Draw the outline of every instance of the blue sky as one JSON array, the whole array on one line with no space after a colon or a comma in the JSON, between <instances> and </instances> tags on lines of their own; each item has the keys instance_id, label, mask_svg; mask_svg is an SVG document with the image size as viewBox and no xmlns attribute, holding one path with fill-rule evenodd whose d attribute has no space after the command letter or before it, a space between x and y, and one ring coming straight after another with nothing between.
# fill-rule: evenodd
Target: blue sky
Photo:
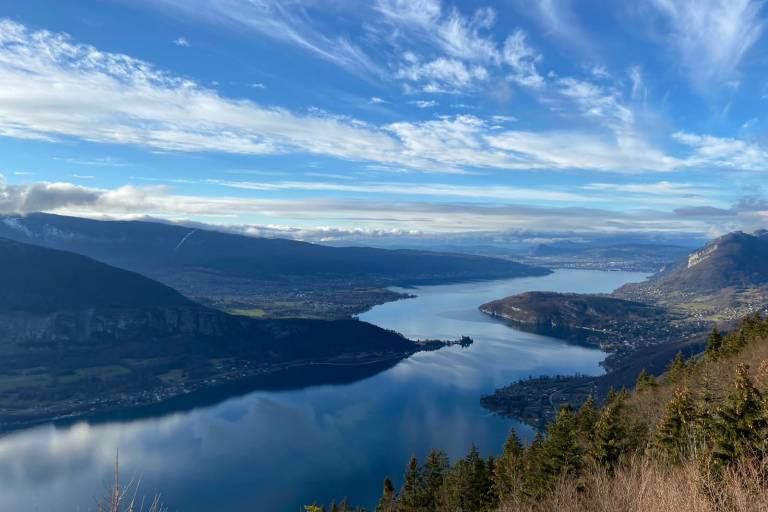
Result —
<instances>
[{"instance_id":1,"label":"blue sky","mask_svg":"<svg viewBox=\"0 0 768 512\"><path fill-rule=\"evenodd\" d=\"M768 92L764 2L740 0L639 0L634 2L373 0L123 0L79 1L5 0L0 15L0 209L22 213L40 210L97 217L159 217L241 227L249 232L312 239L352 239L356 237L454 235L468 233L680 233L711 237L733 229L751 230L768 224L764 185L768 162L765 114Z\"/></svg>"}]
</instances>

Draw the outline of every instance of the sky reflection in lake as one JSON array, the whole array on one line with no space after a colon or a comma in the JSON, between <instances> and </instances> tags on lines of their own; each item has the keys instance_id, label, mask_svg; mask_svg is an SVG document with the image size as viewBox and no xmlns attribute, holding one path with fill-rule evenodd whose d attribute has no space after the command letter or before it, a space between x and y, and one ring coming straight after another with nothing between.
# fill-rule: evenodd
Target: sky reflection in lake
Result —
<instances>
[{"instance_id":1,"label":"sky reflection in lake","mask_svg":"<svg viewBox=\"0 0 768 512\"><path fill-rule=\"evenodd\" d=\"M80 422L66 426L46 425L0 437L0 511L95 511L95 500L111 476L115 449L119 448L123 475L139 478L144 495L160 491L172 510L191 512L218 510L236 511L297 511L302 503L348 496L352 502L370 506L378 496L384 475L399 478L410 455L424 456L432 447L445 449L451 457L461 456L473 441L484 454L498 451L510 428L516 428L525 439L533 436L530 428L490 414L479 405L479 396L517 379L531 375L567 373L600 373L601 352L550 338L519 332L478 312L478 304L527 290L607 292L626 282L643 280L643 273L562 270L544 277L425 287L408 290L419 297L378 306L360 318L415 338L453 338L469 334L476 342L468 350L457 347L415 355L371 377L344 385L321 385L287 391L256 391L206 407L124 421Z\"/></svg>"}]
</instances>

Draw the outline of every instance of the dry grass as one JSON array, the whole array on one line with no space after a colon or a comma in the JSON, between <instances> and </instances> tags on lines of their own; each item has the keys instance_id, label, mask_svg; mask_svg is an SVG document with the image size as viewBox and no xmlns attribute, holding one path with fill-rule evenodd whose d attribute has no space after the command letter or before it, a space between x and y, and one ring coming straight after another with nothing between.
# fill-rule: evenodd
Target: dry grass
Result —
<instances>
[{"instance_id":1,"label":"dry grass","mask_svg":"<svg viewBox=\"0 0 768 512\"><path fill-rule=\"evenodd\" d=\"M632 463L612 473L597 468L577 483L571 480L563 480L551 495L539 502L531 504L509 503L501 507L499 512L723 512L763 512L768 510L768 489L760 483L765 481L767 460L762 463L743 463L717 478L704 474L696 463L691 463L672 468L666 468L648 458L639 458Z\"/></svg>"}]
</instances>

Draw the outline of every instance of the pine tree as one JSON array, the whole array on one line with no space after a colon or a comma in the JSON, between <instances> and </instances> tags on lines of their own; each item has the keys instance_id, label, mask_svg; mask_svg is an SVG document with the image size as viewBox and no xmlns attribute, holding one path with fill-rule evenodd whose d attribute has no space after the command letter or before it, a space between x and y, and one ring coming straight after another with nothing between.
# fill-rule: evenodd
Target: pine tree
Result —
<instances>
[{"instance_id":1,"label":"pine tree","mask_svg":"<svg viewBox=\"0 0 768 512\"><path fill-rule=\"evenodd\" d=\"M442 503L442 498L441 493L446 476L450 468L449 460L444 451L432 450L426 460L424 470L424 494L423 505L426 510L440 510Z\"/></svg>"},{"instance_id":2,"label":"pine tree","mask_svg":"<svg viewBox=\"0 0 768 512\"><path fill-rule=\"evenodd\" d=\"M469 495L466 504L469 508L465 510L475 510L480 511L489 509L491 502L491 498L492 480L485 461L480 455L477 447L473 444L471 447L466 459L467 465L470 470L470 480Z\"/></svg>"},{"instance_id":3,"label":"pine tree","mask_svg":"<svg viewBox=\"0 0 768 512\"><path fill-rule=\"evenodd\" d=\"M496 462L493 474L494 488L496 494L501 502L509 501L521 491L523 483L524 458L524 450L516 431L512 430L505 443L502 454Z\"/></svg>"},{"instance_id":4,"label":"pine tree","mask_svg":"<svg viewBox=\"0 0 768 512\"><path fill-rule=\"evenodd\" d=\"M608 401L602 410L599 418L595 425L593 440L590 452L590 457L595 463L609 467L613 467L619 461L621 457L639 446L641 434L636 425L631 425L625 413L626 391L620 393L610 390Z\"/></svg>"},{"instance_id":5,"label":"pine tree","mask_svg":"<svg viewBox=\"0 0 768 512\"><path fill-rule=\"evenodd\" d=\"M735 461L741 457L755 455L765 450L765 440L768 433L768 426L760 392L754 385L749 374L749 365L739 364L736 371L736 380L734 388L724 405L719 409L716 430L715 446L713 454L716 466L725 466Z\"/></svg>"},{"instance_id":6,"label":"pine tree","mask_svg":"<svg viewBox=\"0 0 768 512\"><path fill-rule=\"evenodd\" d=\"M658 385L654 376L649 373L643 368L637 378L635 388L637 392L641 392L652 389L655 389Z\"/></svg>"},{"instance_id":7,"label":"pine tree","mask_svg":"<svg viewBox=\"0 0 768 512\"><path fill-rule=\"evenodd\" d=\"M480 455L476 447L473 444L467 456L457 462L450 471L445 480L444 491L446 502L441 510L446 510L468 512L480 512L491 511L495 506L495 502L492 483L493 483L487 462Z\"/></svg>"},{"instance_id":8,"label":"pine tree","mask_svg":"<svg viewBox=\"0 0 768 512\"><path fill-rule=\"evenodd\" d=\"M686 388L677 389L674 396L667 404L664 415L656 431L656 444L661 453L669 460L676 463L687 459L694 453L695 441L695 427L697 416L696 408L690 392Z\"/></svg>"},{"instance_id":9,"label":"pine tree","mask_svg":"<svg viewBox=\"0 0 768 512\"><path fill-rule=\"evenodd\" d=\"M575 415L569 407L562 407L555 420L548 426L547 433L542 444L543 462L543 470L552 484L562 476L579 476L582 464L582 450L578 441L578 433Z\"/></svg>"},{"instance_id":10,"label":"pine tree","mask_svg":"<svg viewBox=\"0 0 768 512\"><path fill-rule=\"evenodd\" d=\"M398 507L398 512L422 512L424 503L424 476L423 471L416 457L412 457L409 462L404 478L404 482L399 494Z\"/></svg>"},{"instance_id":11,"label":"pine tree","mask_svg":"<svg viewBox=\"0 0 768 512\"><path fill-rule=\"evenodd\" d=\"M594 432L594 428L599 416L599 412L592 394L590 394L581 406L576 414L576 423L579 437L582 447L585 448L591 443Z\"/></svg>"},{"instance_id":12,"label":"pine tree","mask_svg":"<svg viewBox=\"0 0 768 512\"><path fill-rule=\"evenodd\" d=\"M680 382L684 377L686 372L687 366L682 352L678 351L674 359L668 364L665 378L666 382L674 384Z\"/></svg>"},{"instance_id":13,"label":"pine tree","mask_svg":"<svg viewBox=\"0 0 768 512\"><path fill-rule=\"evenodd\" d=\"M716 326L714 326L707 339L706 351L705 352L708 356L714 359L720 356L723 348L724 341L723 337Z\"/></svg>"},{"instance_id":14,"label":"pine tree","mask_svg":"<svg viewBox=\"0 0 768 512\"><path fill-rule=\"evenodd\" d=\"M390 478L386 477L383 482L383 488L382 495L375 509L376 512L397 512L397 505L396 500L397 498L394 486Z\"/></svg>"},{"instance_id":15,"label":"pine tree","mask_svg":"<svg viewBox=\"0 0 768 512\"><path fill-rule=\"evenodd\" d=\"M524 485L523 489L526 496L536 498L543 495L547 482L547 478L543 469L543 451L542 446L545 438L538 432L524 454L524 477L523 481Z\"/></svg>"}]
</instances>

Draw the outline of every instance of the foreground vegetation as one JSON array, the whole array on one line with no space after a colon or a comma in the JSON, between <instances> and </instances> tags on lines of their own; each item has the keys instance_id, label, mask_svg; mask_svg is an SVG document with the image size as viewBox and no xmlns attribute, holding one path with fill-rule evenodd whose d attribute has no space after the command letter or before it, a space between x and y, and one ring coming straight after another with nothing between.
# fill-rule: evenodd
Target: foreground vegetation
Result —
<instances>
[{"instance_id":1,"label":"foreground vegetation","mask_svg":"<svg viewBox=\"0 0 768 512\"><path fill-rule=\"evenodd\" d=\"M687 362L680 354L659 381L643 371L633 392L612 392L601 408L590 398L576 410L564 406L551 424L526 447L512 432L499 457L482 458L474 446L465 457L451 465L444 451L432 451L423 463L413 457L407 466L402 487L397 491L391 480L385 478L382 496L375 510L382 512L417 512L440 511L463 512L627 511L648 512L679 510L699 512L731 511L736 512L768 510L768 399L768 332L768 320L756 315L743 321L739 328L725 337L713 329L704 354ZM308 506L308 511L357 511L345 502L328 507Z\"/></svg>"}]
</instances>

